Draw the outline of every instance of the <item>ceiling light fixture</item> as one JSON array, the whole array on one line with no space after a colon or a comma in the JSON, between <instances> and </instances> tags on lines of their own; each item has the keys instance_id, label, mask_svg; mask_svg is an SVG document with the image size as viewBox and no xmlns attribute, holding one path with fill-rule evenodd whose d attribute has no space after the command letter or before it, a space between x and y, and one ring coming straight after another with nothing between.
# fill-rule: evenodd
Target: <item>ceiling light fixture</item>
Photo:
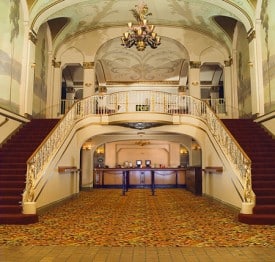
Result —
<instances>
[{"instance_id":1,"label":"ceiling light fixture","mask_svg":"<svg viewBox=\"0 0 275 262\"><path fill-rule=\"evenodd\" d=\"M122 42L122 46L125 46L126 48L130 48L134 45L135 45L138 51L144 51L147 45L148 47L148 44L151 48L155 49L161 42L160 43L160 38L154 31L155 26L153 25L148 25L148 22L146 18L151 15L153 13L149 13L147 3L146 5L143 1L137 5L135 5L135 9L130 10L138 23L138 25L133 25L131 21L128 24L128 28L129 28L127 32L125 32L121 38Z\"/></svg>"}]
</instances>

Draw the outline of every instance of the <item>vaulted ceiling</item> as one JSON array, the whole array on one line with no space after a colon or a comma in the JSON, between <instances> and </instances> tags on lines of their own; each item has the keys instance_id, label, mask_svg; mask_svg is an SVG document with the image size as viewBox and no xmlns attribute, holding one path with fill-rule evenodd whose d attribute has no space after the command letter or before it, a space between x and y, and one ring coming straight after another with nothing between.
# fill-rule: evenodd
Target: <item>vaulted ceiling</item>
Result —
<instances>
[{"instance_id":1,"label":"vaulted ceiling","mask_svg":"<svg viewBox=\"0 0 275 262\"><path fill-rule=\"evenodd\" d=\"M53 40L53 48L57 48L65 42L90 31L113 27L125 27L126 31L128 21L135 21L130 10L141 1L128 0L29 0L27 1L30 12L30 20L31 30L36 33L41 25L47 22L50 28ZM221 43L231 50L233 30L236 22L239 21L245 26L247 33L254 28L253 20L256 6L256 0L165 0L147 0L147 4L152 15L149 19L150 24L156 25L156 28L161 26L182 28L202 33L212 38ZM148 52L130 53L131 51L126 49L117 51L119 37L112 42L106 43L101 52L100 57L102 65L105 69L107 80L115 82L123 77L126 81L132 81L136 78L145 81L157 81L168 72L173 72L164 79L173 81L180 72L185 59L188 59L183 46L182 50L177 42L163 36L163 43L153 57ZM140 69L147 67L147 71L151 66L151 74L144 75L145 71ZM128 74L124 73L131 67L132 73ZM164 57L169 58L164 64ZM161 68L155 65L162 64ZM146 64L143 59L147 59Z\"/></svg>"}]
</instances>

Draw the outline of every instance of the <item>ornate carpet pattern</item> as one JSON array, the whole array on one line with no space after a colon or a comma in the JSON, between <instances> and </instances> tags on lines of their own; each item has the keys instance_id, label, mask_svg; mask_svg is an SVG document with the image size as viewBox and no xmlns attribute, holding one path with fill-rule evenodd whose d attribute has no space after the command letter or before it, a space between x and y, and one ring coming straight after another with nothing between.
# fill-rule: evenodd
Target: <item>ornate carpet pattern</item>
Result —
<instances>
[{"instance_id":1,"label":"ornate carpet pattern","mask_svg":"<svg viewBox=\"0 0 275 262\"><path fill-rule=\"evenodd\" d=\"M89 191L83 191L75 198L52 208L40 215L38 223L23 226L17 225L0 225L0 245L4 246L35 245L43 246L54 245L72 245L77 246L81 245L96 246L149 246L162 247L167 246L219 247L241 247L248 246L275 247L275 226L249 225L243 224L237 221L237 211L208 198L196 196L183 189L157 189L155 196L151 196L151 191L147 189L131 189L125 196L121 196L121 189L96 189Z\"/></svg>"}]
</instances>

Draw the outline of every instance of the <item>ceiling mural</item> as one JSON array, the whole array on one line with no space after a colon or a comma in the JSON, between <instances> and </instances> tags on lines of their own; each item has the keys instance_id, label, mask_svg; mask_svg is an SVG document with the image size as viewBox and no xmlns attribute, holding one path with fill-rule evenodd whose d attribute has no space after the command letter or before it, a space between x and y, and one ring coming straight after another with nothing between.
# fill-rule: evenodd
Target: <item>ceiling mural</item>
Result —
<instances>
[{"instance_id":1,"label":"ceiling mural","mask_svg":"<svg viewBox=\"0 0 275 262\"><path fill-rule=\"evenodd\" d=\"M106 81L107 82L115 81L116 82L145 82L152 81L156 82L163 81L179 81L180 72L183 66L183 62L189 59L186 49L179 43L173 40L164 37L160 46L151 53L149 48L141 52L137 52L135 49L121 48L119 38L109 41L100 48L97 55L96 60L99 60L103 67Z\"/></svg>"},{"instance_id":2,"label":"ceiling mural","mask_svg":"<svg viewBox=\"0 0 275 262\"><path fill-rule=\"evenodd\" d=\"M53 41L53 49L55 53L64 43L94 30L98 32L97 40L101 43L101 37L105 39L105 29L114 27L127 29L128 22L136 22L130 10L142 1L138 0L43 0L28 0L28 5L32 6L30 10L31 29L36 33L43 23L47 22L51 30ZM214 39L227 49L231 50L233 32L237 21L241 21L244 25L247 32L253 28L251 18L257 1L239 0L221 0L217 1L209 0L145 0L151 13L148 23L167 30L171 28L181 28L197 32ZM161 35L161 45L151 53L150 48L138 53L135 48L127 49L121 47L120 34L117 38L107 41L99 50L95 59L101 65L106 83L125 82L178 82L186 77L187 71L183 70L185 61L189 61L188 54L184 47L176 41Z\"/></svg>"},{"instance_id":3,"label":"ceiling mural","mask_svg":"<svg viewBox=\"0 0 275 262\"><path fill-rule=\"evenodd\" d=\"M64 42L67 39L91 30L115 26L127 26L127 23L134 20L130 11L139 1L127 0L105 0L81 1L72 0L56 1L52 0L44 1L38 0L31 10L31 16L34 20L33 26L33 30L37 32L39 26L39 22L42 23L44 18L44 22L59 17L68 17L70 21L60 34L56 37L54 45L58 46L60 42ZM202 32L212 37L218 37L220 41L229 45L230 41L218 25L214 22L213 17L218 14L239 20L237 14L247 18L252 10L252 6L250 2L242 0L220 1L215 2L208 0L169 0L165 1L157 0L150 0L147 4L152 15L149 22L158 26L164 25L169 26L183 27ZM41 19L35 14L43 10L39 15ZM246 25L249 22L245 21Z\"/></svg>"}]
</instances>

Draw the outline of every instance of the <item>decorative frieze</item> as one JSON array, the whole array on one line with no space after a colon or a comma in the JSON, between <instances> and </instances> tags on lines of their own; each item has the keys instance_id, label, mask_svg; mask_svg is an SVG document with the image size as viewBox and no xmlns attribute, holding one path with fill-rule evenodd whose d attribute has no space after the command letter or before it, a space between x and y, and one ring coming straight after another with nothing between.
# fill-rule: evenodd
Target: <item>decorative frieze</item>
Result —
<instances>
[{"instance_id":1,"label":"decorative frieze","mask_svg":"<svg viewBox=\"0 0 275 262\"><path fill-rule=\"evenodd\" d=\"M200 68L201 64L201 62L199 61L190 61L190 68L196 69L194 68Z\"/></svg>"},{"instance_id":2,"label":"decorative frieze","mask_svg":"<svg viewBox=\"0 0 275 262\"><path fill-rule=\"evenodd\" d=\"M83 69L94 69L94 67L95 63L93 62L83 62Z\"/></svg>"}]
</instances>

